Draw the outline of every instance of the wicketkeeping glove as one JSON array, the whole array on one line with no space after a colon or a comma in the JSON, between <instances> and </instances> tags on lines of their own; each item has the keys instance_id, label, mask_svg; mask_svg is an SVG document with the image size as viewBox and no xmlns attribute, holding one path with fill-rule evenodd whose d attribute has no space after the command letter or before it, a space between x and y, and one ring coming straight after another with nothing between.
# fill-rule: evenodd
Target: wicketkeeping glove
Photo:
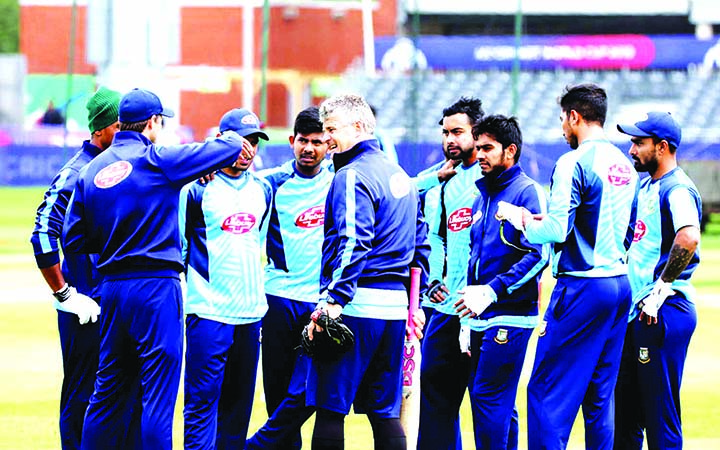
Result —
<instances>
[{"instance_id":1,"label":"wicketkeeping glove","mask_svg":"<svg viewBox=\"0 0 720 450\"><path fill-rule=\"evenodd\" d=\"M523 222L522 218L524 214L522 212L523 208L509 203L501 200L498 204L498 209L495 216L497 220L507 220L515 228L520 231L524 230Z\"/></svg>"},{"instance_id":2,"label":"wicketkeeping glove","mask_svg":"<svg viewBox=\"0 0 720 450\"><path fill-rule=\"evenodd\" d=\"M650 294L641 301L641 310L645 315L657 318L659 309L667 298L676 292L671 288L672 282L665 282L660 278L658 278Z\"/></svg>"},{"instance_id":3,"label":"wicketkeeping glove","mask_svg":"<svg viewBox=\"0 0 720 450\"><path fill-rule=\"evenodd\" d=\"M323 360L331 360L336 358L351 348L354 343L354 334L342 321L341 316L334 320L328 316L327 312L321 309L316 309L311 316L311 320L323 330L314 329L312 341L309 337L307 327L303 328L301 343L302 347L306 353L312 357Z\"/></svg>"},{"instance_id":4,"label":"wicketkeeping glove","mask_svg":"<svg viewBox=\"0 0 720 450\"><path fill-rule=\"evenodd\" d=\"M92 298L77 292L75 288L66 284L63 288L52 294L55 298L54 306L58 310L78 315L80 325L86 324L89 322L95 323L101 311L100 306Z\"/></svg>"}]
</instances>

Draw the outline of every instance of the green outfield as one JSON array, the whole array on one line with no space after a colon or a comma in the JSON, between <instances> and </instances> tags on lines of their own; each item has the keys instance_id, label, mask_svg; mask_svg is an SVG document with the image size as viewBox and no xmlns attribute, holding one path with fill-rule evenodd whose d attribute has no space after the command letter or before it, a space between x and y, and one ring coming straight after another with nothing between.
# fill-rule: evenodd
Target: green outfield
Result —
<instances>
[{"instance_id":1,"label":"green outfield","mask_svg":"<svg viewBox=\"0 0 720 450\"><path fill-rule=\"evenodd\" d=\"M0 285L3 295L0 299L0 387L0 449L59 449L59 439L57 427L59 391L62 379L62 369L55 314L47 288L35 266L28 238L32 230L35 210L42 198L43 188L0 188ZM685 448L690 450L720 448L720 391L717 386L720 375L720 353L717 346L720 339L720 280L720 223L712 222L702 242L702 262L694 278L699 293L698 308L698 325L690 348L683 384L683 421L686 440ZM372 433L364 416L351 415L346 422L346 449L372 449ZM518 397L518 405L521 417L521 448L525 448L525 391L534 349L530 348ZM266 418L262 389L259 382L250 431L257 429ZM472 422L467 401L462 410L464 448L472 448ZM182 449L182 397L176 410L175 433L175 448ZM571 437L571 449L584 448L582 424L578 422ZM543 298L547 298L553 283L546 270ZM303 429L308 449L313 419Z\"/></svg>"}]
</instances>

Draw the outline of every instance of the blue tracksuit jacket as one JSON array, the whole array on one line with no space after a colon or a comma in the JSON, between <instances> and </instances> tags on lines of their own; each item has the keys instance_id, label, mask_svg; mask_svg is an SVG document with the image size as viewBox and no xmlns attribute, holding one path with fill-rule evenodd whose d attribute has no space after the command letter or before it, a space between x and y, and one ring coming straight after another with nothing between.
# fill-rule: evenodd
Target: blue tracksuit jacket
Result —
<instances>
[{"instance_id":1,"label":"blue tracksuit jacket","mask_svg":"<svg viewBox=\"0 0 720 450\"><path fill-rule=\"evenodd\" d=\"M501 325L531 328L537 324L538 308L538 286L542 271L548 263L549 255L549 245L530 244L523 235L508 223L502 224L502 234L506 242L501 237L501 222L495 219L498 201L505 201L514 205L522 206L534 213L546 213L546 202L544 193L539 185L528 177L520 167L516 165L500 174L494 181L483 177L476 181L480 194L475 200L473 206L473 224L471 230L471 249L467 280L469 285L488 285L497 293L498 300L487 308L479 317L470 321L471 328L478 332L492 326Z\"/></svg>"},{"instance_id":2,"label":"blue tracksuit jacket","mask_svg":"<svg viewBox=\"0 0 720 450\"><path fill-rule=\"evenodd\" d=\"M334 155L335 176L329 191L326 206L320 290L343 306L354 300L357 287L391 290L404 290L409 277L409 266L421 267L424 275L421 290L426 280L428 266L429 244L427 238L427 227L423 219L417 191L404 171L398 166L389 162L380 149L376 139L362 141L350 150ZM388 317L388 305L361 304L356 301L351 308L345 308L343 314L374 318L393 319L398 317ZM407 303L395 305L401 319L407 318ZM409 216L418 217L412 223L404 219Z\"/></svg>"}]
</instances>

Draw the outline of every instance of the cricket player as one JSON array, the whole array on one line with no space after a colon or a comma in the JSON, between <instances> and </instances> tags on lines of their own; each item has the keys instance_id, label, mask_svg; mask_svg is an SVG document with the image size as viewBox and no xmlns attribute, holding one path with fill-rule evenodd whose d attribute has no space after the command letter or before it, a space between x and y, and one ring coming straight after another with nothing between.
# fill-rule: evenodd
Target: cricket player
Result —
<instances>
[{"instance_id":1,"label":"cricket player","mask_svg":"<svg viewBox=\"0 0 720 450\"><path fill-rule=\"evenodd\" d=\"M58 311L58 328L63 360L63 379L60 402L60 433L61 445L64 450L80 449L83 420L93 388L97 369L100 340L98 317L101 309L98 303L100 277L95 267L96 255L66 253L60 263L59 241L62 233L66 210L80 170L95 157L110 146L114 136L119 128L118 109L120 94L105 87L100 87L87 102L90 139L83 142L82 149L71 158L56 175L37 210L34 230L31 239L37 265L55 298L55 307Z\"/></svg>"},{"instance_id":2,"label":"cricket player","mask_svg":"<svg viewBox=\"0 0 720 450\"><path fill-rule=\"evenodd\" d=\"M355 334L355 343L347 352L332 361L312 358L307 383L307 404L317 409L312 445L314 449L344 449L344 419L354 404L355 412L367 414L372 428L376 448L398 450L407 448L405 433L399 421L402 387L402 357L408 311L408 298L406 287L409 283L410 265L420 267L426 278L429 247L417 192L408 175L384 155L373 135L375 120L368 104L362 97L349 94L330 98L321 105L320 114L336 172L326 201L320 289L323 298L317 305L333 319L343 315L344 322ZM317 330L317 325L311 321L307 328L311 340Z\"/></svg>"},{"instance_id":3,"label":"cricket player","mask_svg":"<svg viewBox=\"0 0 720 450\"><path fill-rule=\"evenodd\" d=\"M632 124L616 126L619 131L631 136L632 145L629 152L636 169L651 175L641 181L634 238L628 254L629 277L633 293L633 306L630 312L620 372L616 390L614 450L639 450L643 448L643 431L647 439L647 449L683 449L680 394L684 366L689 344L697 323L697 317L694 303L695 291L689 280L699 263L700 225L702 212L700 195L694 184L677 164L677 150L681 141L681 128L672 116L665 112L649 112L644 119Z\"/></svg>"},{"instance_id":4,"label":"cricket player","mask_svg":"<svg viewBox=\"0 0 720 450\"><path fill-rule=\"evenodd\" d=\"M471 249L467 273L467 286L461 292L462 297L458 302L460 312L466 309L472 318L469 322L471 330L471 374L469 384L476 449L501 450L518 449L518 418L515 402L518 384L529 340L538 322L538 295L540 279L549 257L549 245L530 244L520 232L510 225L495 219L502 202L520 205L534 213L544 214L546 210L545 194L541 186L527 176L518 164L522 148L522 135L516 118L491 114L473 127L477 156L483 177L476 181L479 194L474 201L472 210Z\"/></svg>"},{"instance_id":5,"label":"cricket player","mask_svg":"<svg viewBox=\"0 0 720 450\"><path fill-rule=\"evenodd\" d=\"M179 197L182 187L206 173L234 164L240 154L249 160L255 152L249 142L232 131L205 143L160 147L154 143L163 127L164 118L174 116L153 92L136 88L121 98L119 106L120 129L109 148L90 162L81 172L66 215L63 235L65 252L98 253L97 269L103 277L102 289L101 340L97 380L85 417L82 439L82 449L102 449L125 448L121 438L129 431L120 421L135 398L135 386L139 386L139 397L142 404L140 423L142 448L171 449L173 413L179 386L183 345L183 311L179 273L183 268L178 220Z\"/></svg>"},{"instance_id":6,"label":"cricket player","mask_svg":"<svg viewBox=\"0 0 720 450\"><path fill-rule=\"evenodd\" d=\"M638 185L638 176L627 157L606 138L603 128L607 110L607 95L603 89L593 83L567 87L560 99L562 127L565 138L573 150L559 157L552 175L548 213L541 216L520 208L504 214L513 225L524 231L527 241L534 244L553 243L553 273L557 281L541 325L533 369L528 388L528 444L530 450L565 448L578 409L582 406L585 425L585 441L587 449L611 449L613 444L613 398L631 298L625 255L632 239L632 227L635 222Z\"/></svg>"},{"instance_id":7,"label":"cricket player","mask_svg":"<svg viewBox=\"0 0 720 450\"><path fill-rule=\"evenodd\" d=\"M183 189L180 199L179 224L182 231L187 287L185 302L186 332L184 409L184 444L186 449L228 448L242 448L246 439L253 403L260 349L261 320L267 311L262 266L262 259L272 196L269 184L248 171L253 159L241 156L231 166L220 169L210 183L195 182ZM219 134L232 131L249 141L255 151L260 139L268 140L255 114L247 109L234 109L227 112L220 121Z\"/></svg>"},{"instance_id":8,"label":"cricket player","mask_svg":"<svg viewBox=\"0 0 720 450\"><path fill-rule=\"evenodd\" d=\"M310 358L299 350L300 335L318 301L325 204L334 173L326 159L328 145L325 139L318 108L314 106L301 111L295 119L293 135L288 138L295 158L276 168L258 172L272 187L273 201L271 206L267 247L268 263L265 269L265 289L269 309L263 320L262 363L266 406L269 419L247 442L246 449L300 449L302 445L300 430L302 425L314 412L314 408L306 406L305 384Z\"/></svg>"},{"instance_id":9,"label":"cricket player","mask_svg":"<svg viewBox=\"0 0 720 450\"><path fill-rule=\"evenodd\" d=\"M445 160L439 162L420 172L413 179L419 191L423 213L428 226L428 236L437 236L441 226L441 204L442 182L448 180L457 173L455 168L461 161L451 159L447 155L444 146L442 151L445 155ZM431 239L430 244L431 249L429 258L430 272L428 277L432 280L441 280L445 278L446 272L445 248L441 239ZM421 304L427 320L433 314L436 305L429 297L424 295Z\"/></svg>"},{"instance_id":10,"label":"cricket player","mask_svg":"<svg viewBox=\"0 0 720 450\"><path fill-rule=\"evenodd\" d=\"M469 349L460 349L459 340L461 329L460 319L454 305L460 297L456 293L466 285L467 269L470 252L470 228L472 220L471 208L478 192L475 182L482 176L471 128L484 116L480 99L463 97L443 111L443 117L439 123L442 127L444 151L450 159L462 161L456 168L457 174L442 184L440 194L440 206L437 212L437 221L438 227L428 235L433 248L445 248L445 260L438 259L439 251L432 255L434 266L430 268L433 275L427 295L435 305L435 310L429 319L422 345L420 426L417 446L418 450L462 449L459 411L467 386L470 369ZM466 328L464 334L468 338L464 347L469 346L470 329ZM446 263L447 271L446 279L439 278Z\"/></svg>"}]
</instances>

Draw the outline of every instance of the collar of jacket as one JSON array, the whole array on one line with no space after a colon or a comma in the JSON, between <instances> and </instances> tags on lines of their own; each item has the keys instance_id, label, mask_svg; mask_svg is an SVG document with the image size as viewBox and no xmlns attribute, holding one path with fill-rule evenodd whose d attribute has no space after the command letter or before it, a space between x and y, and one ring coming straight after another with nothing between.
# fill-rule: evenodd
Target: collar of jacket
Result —
<instances>
[{"instance_id":1,"label":"collar of jacket","mask_svg":"<svg viewBox=\"0 0 720 450\"><path fill-rule=\"evenodd\" d=\"M93 158L97 156L101 153L102 153L102 149L101 149L90 142L90 140L85 140L83 143L83 150L89 154Z\"/></svg>"},{"instance_id":2,"label":"collar of jacket","mask_svg":"<svg viewBox=\"0 0 720 450\"><path fill-rule=\"evenodd\" d=\"M522 167L516 164L502 172L496 177L492 177L484 176L476 181L476 185L481 192L498 192L506 188L512 181L523 173Z\"/></svg>"},{"instance_id":3,"label":"collar of jacket","mask_svg":"<svg viewBox=\"0 0 720 450\"><path fill-rule=\"evenodd\" d=\"M333 156L333 163L336 171L348 164L365 152L374 150L381 151L377 139L373 138L365 140L359 142L349 150L339 153L335 153Z\"/></svg>"}]
</instances>

